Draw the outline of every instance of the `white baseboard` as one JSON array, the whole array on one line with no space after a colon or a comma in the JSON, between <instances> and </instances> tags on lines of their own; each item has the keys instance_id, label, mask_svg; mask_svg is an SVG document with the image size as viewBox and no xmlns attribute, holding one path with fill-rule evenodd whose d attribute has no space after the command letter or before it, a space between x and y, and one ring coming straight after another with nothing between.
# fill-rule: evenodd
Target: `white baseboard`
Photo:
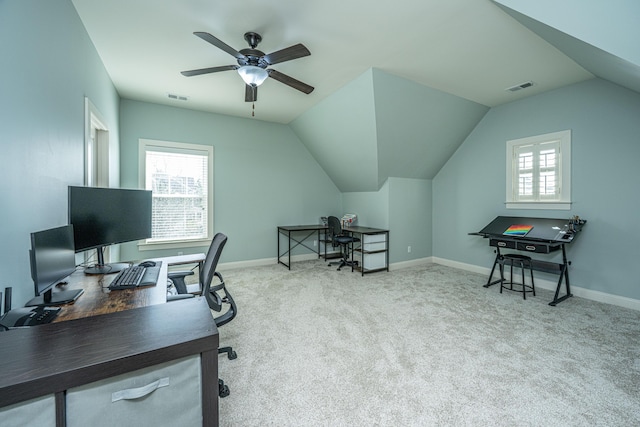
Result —
<instances>
[{"instance_id":1,"label":"white baseboard","mask_svg":"<svg viewBox=\"0 0 640 427\"><path fill-rule=\"evenodd\" d=\"M390 271L431 263L439 264L488 276L492 272L490 268L455 261L436 257L428 257L389 264ZM615 295L571 285L572 294L576 296L595 301L614 305L635 310L640 311L640 300ZM276 264L278 258L268 258L219 264L219 268L221 271L239 268L244 268ZM553 291L556 289L557 282L536 278L536 287ZM295 262L317 259L317 254L303 254L290 257L292 264Z\"/></svg>"},{"instance_id":2,"label":"white baseboard","mask_svg":"<svg viewBox=\"0 0 640 427\"><path fill-rule=\"evenodd\" d=\"M640 300L615 295L579 287L571 284L571 293L576 296L595 301L614 305L635 310L640 311ZM436 257L432 257L432 262L439 264L472 272L482 274L489 275L492 269L483 267L440 258ZM553 282L548 280L536 278L535 283L536 287L549 290L555 291L557 286L557 282Z\"/></svg>"},{"instance_id":3,"label":"white baseboard","mask_svg":"<svg viewBox=\"0 0 640 427\"><path fill-rule=\"evenodd\" d=\"M217 266L220 271L235 269L240 268L245 268L269 265L277 264L278 262L277 258L273 257L274 258L267 258L243 261L232 262L222 263ZM308 254L295 255L291 257L291 262L292 264L296 262L303 261L318 259L318 254L312 253ZM283 257L281 261L288 262L288 258Z\"/></svg>"},{"instance_id":4,"label":"white baseboard","mask_svg":"<svg viewBox=\"0 0 640 427\"><path fill-rule=\"evenodd\" d=\"M433 263L434 262L432 257L423 258L406 261L392 263L388 266L390 271L417 266L425 264Z\"/></svg>"}]
</instances>

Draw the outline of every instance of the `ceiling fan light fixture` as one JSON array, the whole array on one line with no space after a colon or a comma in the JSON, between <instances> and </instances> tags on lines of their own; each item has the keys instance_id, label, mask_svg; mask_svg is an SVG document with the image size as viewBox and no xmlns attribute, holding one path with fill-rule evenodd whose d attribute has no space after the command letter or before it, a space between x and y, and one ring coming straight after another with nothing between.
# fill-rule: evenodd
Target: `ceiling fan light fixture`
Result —
<instances>
[{"instance_id":1,"label":"ceiling fan light fixture","mask_svg":"<svg viewBox=\"0 0 640 427\"><path fill-rule=\"evenodd\" d=\"M250 65L240 66L237 71L247 85L250 85L254 87L260 86L266 79L269 75L266 69L261 68L257 66Z\"/></svg>"}]
</instances>

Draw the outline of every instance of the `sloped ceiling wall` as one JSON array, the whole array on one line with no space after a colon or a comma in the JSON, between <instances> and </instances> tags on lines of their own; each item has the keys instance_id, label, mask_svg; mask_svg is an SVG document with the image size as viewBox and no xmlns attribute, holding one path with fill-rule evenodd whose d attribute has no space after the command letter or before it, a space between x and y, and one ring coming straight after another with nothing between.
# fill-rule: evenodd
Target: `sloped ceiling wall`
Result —
<instances>
[{"instance_id":1,"label":"sloped ceiling wall","mask_svg":"<svg viewBox=\"0 0 640 427\"><path fill-rule=\"evenodd\" d=\"M341 192L377 191L389 177L432 179L490 108L389 74L377 69L371 69L292 122L290 126L334 182Z\"/></svg>"},{"instance_id":2,"label":"sloped ceiling wall","mask_svg":"<svg viewBox=\"0 0 640 427\"><path fill-rule=\"evenodd\" d=\"M493 0L497 5L519 22L554 46L594 75L640 93L640 50L637 45L640 38L640 0L613 0L605 2L585 2L581 0L541 0L534 2L524 2L516 0Z\"/></svg>"},{"instance_id":3,"label":"sloped ceiling wall","mask_svg":"<svg viewBox=\"0 0 640 427\"><path fill-rule=\"evenodd\" d=\"M377 160L376 133L372 72L368 71L290 123L290 126L335 184L341 192L370 191L377 190Z\"/></svg>"},{"instance_id":4,"label":"sloped ceiling wall","mask_svg":"<svg viewBox=\"0 0 640 427\"><path fill-rule=\"evenodd\" d=\"M474 128L490 108L483 105L374 69L373 74L377 136L378 166L378 187L390 177L427 179L432 179Z\"/></svg>"}]
</instances>

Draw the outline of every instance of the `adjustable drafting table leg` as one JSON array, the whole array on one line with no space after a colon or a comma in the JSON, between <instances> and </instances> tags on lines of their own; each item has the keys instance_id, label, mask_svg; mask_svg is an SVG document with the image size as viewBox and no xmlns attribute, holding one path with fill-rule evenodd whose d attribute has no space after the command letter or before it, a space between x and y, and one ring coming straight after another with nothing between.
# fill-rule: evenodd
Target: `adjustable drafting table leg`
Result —
<instances>
[{"instance_id":1,"label":"adjustable drafting table leg","mask_svg":"<svg viewBox=\"0 0 640 427\"><path fill-rule=\"evenodd\" d=\"M496 257L489 277L487 282L483 287L487 288L495 284L500 283L504 280L503 271L503 266L501 262L501 260L502 256L501 256L499 248L496 248ZM491 281L492 278L495 271L496 265L498 265L500 270L500 279L494 280L496 281Z\"/></svg>"},{"instance_id":2,"label":"adjustable drafting table leg","mask_svg":"<svg viewBox=\"0 0 640 427\"><path fill-rule=\"evenodd\" d=\"M567 260L565 246L563 243L562 247L563 259L563 263L560 269L560 275L553 301L548 304L554 306L559 303L573 296L571 293L570 288L569 275L568 268L571 262ZM566 294L558 299L559 292L564 278L566 286Z\"/></svg>"}]
</instances>

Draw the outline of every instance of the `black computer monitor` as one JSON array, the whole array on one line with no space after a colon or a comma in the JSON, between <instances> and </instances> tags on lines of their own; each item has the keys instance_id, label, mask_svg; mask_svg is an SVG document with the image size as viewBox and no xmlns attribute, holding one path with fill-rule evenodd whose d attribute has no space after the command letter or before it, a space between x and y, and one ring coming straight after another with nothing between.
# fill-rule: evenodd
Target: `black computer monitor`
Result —
<instances>
[{"instance_id":1,"label":"black computer monitor","mask_svg":"<svg viewBox=\"0 0 640 427\"><path fill-rule=\"evenodd\" d=\"M128 264L104 264L103 250L105 246L144 239L151 237L152 192L145 190L69 186L68 192L69 212L69 223L74 226L74 239L76 252L84 251L93 249L97 249L97 262L95 266L85 268L85 274L102 274L115 273L128 266Z\"/></svg>"},{"instance_id":2,"label":"black computer monitor","mask_svg":"<svg viewBox=\"0 0 640 427\"><path fill-rule=\"evenodd\" d=\"M31 248L30 253L31 273L34 284L36 297L29 301L26 305L31 306L58 305L72 302L83 293L83 289L61 290L55 289L55 285L59 284L64 279L76 270L73 227L68 225L37 232L31 233Z\"/></svg>"}]
</instances>

